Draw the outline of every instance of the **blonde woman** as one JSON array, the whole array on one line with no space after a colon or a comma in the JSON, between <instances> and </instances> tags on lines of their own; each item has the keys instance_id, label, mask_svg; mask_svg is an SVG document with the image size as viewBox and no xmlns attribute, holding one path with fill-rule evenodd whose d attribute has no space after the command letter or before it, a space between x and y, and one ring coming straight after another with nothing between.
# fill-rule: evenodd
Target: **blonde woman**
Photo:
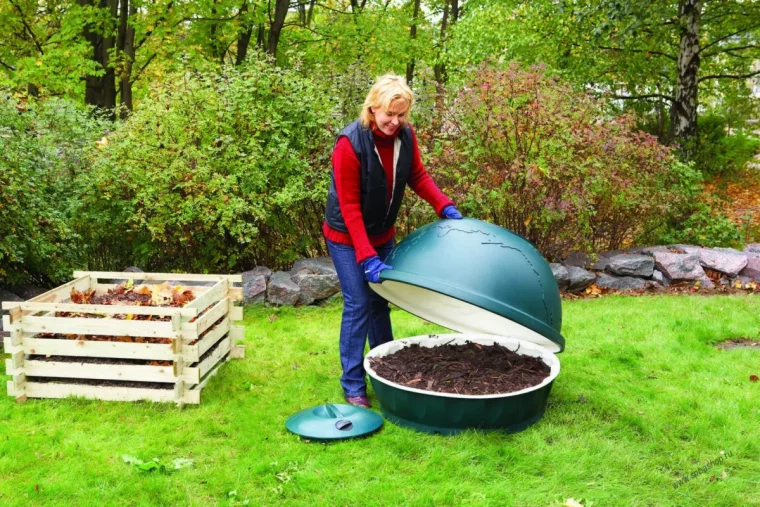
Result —
<instances>
[{"instance_id":1,"label":"blonde woman","mask_svg":"<svg viewBox=\"0 0 760 507\"><path fill-rule=\"evenodd\" d=\"M371 349L393 339L388 303L370 289L368 283L378 283L381 270L393 268L383 263L394 245L395 230L394 225L407 186L430 204L441 218L462 219L461 214L450 199L442 193L425 170L422 163L416 137L408 119L414 101L412 92L402 77L388 74L379 78L367 95L359 119L344 129L339 135L332 154L332 179L328 195L323 233L339 278L344 298L344 305L340 333L341 383L347 403L370 408L367 396L363 356L367 336Z\"/></svg>"}]
</instances>

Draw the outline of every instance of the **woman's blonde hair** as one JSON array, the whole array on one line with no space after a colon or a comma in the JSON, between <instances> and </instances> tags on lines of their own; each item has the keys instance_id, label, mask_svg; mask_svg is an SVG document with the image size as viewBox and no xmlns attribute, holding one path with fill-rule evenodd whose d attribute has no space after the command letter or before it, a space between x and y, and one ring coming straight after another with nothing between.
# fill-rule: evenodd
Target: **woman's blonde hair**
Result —
<instances>
[{"instance_id":1,"label":"woman's blonde hair","mask_svg":"<svg viewBox=\"0 0 760 507\"><path fill-rule=\"evenodd\" d=\"M410 111L414 100L412 91L406 83L404 78L400 76L392 74L387 74L378 78L370 90L364 102L360 116L361 127L368 128L375 119L370 108L381 109L387 111L395 102L405 102L407 105L407 111ZM408 120L408 116L404 120Z\"/></svg>"}]
</instances>

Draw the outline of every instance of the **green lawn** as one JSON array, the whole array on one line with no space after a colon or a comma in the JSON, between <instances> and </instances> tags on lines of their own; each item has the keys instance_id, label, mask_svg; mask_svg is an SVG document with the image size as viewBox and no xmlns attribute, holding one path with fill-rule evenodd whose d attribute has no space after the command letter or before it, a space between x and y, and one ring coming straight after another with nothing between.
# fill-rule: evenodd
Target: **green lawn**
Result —
<instances>
[{"instance_id":1,"label":"green lawn","mask_svg":"<svg viewBox=\"0 0 760 507\"><path fill-rule=\"evenodd\" d=\"M247 358L228 363L203 393L202 406L177 408L172 405L112 403L77 400L31 400L19 406L8 396L0 396L0 505L271 505L281 503L297 505L562 505L571 497L585 505L691 505L760 506L760 382L750 382L750 375L760 375L760 350L718 350L712 344L727 338L760 337L760 298L753 296L690 296L614 297L564 302L566 351L560 355L562 370L554 385L547 413L538 424L519 434L468 432L452 437L429 436L386 423L380 432L366 439L328 444L302 442L284 428L285 418L301 409L327 402L341 402L337 340L341 306L293 309L249 308L245 311ZM181 457L194 460L194 466L170 474L142 471L122 460L124 454L165 463ZM397 309L392 312L397 337L427 334L439 329ZM677 480L720 458L725 451L723 460L676 489Z\"/></svg>"}]
</instances>

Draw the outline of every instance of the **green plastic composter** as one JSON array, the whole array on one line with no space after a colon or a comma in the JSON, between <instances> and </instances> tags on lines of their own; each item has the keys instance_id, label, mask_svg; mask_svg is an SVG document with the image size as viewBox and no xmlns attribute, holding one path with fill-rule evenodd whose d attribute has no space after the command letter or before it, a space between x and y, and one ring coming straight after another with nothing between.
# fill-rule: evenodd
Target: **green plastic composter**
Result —
<instances>
[{"instance_id":1,"label":"green plastic composter","mask_svg":"<svg viewBox=\"0 0 760 507\"><path fill-rule=\"evenodd\" d=\"M442 220L418 229L395 247L386 261L394 269L382 271L380 284L370 284L371 288L390 302L420 317L463 334L455 335L431 335L397 340L372 349L366 357L364 365L385 417L394 423L430 433L453 434L468 428L514 432L522 430L541 419L554 380L559 373L560 364L555 354L564 350L565 341L561 334L561 300L557 284L548 263L529 241L505 229L479 220L465 218L461 220ZM467 340L483 344L499 343L519 352L541 358L551 369L551 374L540 385L508 394L470 396L426 391L393 383L378 376L370 366L370 359L390 354L411 343L432 347L452 341L463 343Z\"/></svg>"}]
</instances>

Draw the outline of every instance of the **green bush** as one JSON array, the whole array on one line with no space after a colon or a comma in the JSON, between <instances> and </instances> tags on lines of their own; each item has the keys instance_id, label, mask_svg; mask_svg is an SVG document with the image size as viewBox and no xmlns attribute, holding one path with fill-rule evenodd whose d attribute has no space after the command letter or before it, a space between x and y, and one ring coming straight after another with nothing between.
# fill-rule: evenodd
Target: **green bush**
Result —
<instances>
[{"instance_id":1,"label":"green bush","mask_svg":"<svg viewBox=\"0 0 760 507\"><path fill-rule=\"evenodd\" d=\"M653 136L635 130L632 116L606 117L600 104L587 95L574 92L570 86L544 74L540 68L525 70L513 64L506 68L484 65L474 72L452 104L449 116L431 150L435 176L466 214L496 223L526 237L547 257L556 258L571 250L596 250L618 248L669 215L687 197L685 189L698 179L698 173L677 161Z\"/></svg>"},{"instance_id":2,"label":"green bush","mask_svg":"<svg viewBox=\"0 0 760 507\"><path fill-rule=\"evenodd\" d=\"M108 125L67 100L54 99L26 104L17 100L8 93L0 92L0 213L0 281L7 286L29 282L51 285L70 278L72 269L82 265L85 251L70 223L70 208L75 195L72 181L84 168L87 151L104 132Z\"/></svg>"},{"instance_id":3,"label":"green bush","mask_svg":"<svg viewBox=\"0 0 760 507\"><path fill-rule=\"evenodd\" d=\"M108 139L94 157L91 172L80 179L81 203L79 229L90 245L108 245L108 252L94 260L107 266L129 261L147 269L201 271L234 271L262 263L272 267L285 266L298 256L322 253L321 224L329 175L329 156L334 138L330 125L330 105L312 82L293 71L256 61L241 68L227 69L220 74L187 73L159 83L131 116Z\"/></svg>"},{"instance_id":4,"label":"green bush","mask_svg":"<svg viewBox=\"0 0 760 507\"><path fill-rule=\"evenodd\" d=\"M752 160L754 155L760 151L760 141L743 130L735 130L730 134L726 131L727 119L717 115L707 115L699 118L699 143L695 156L696 165L705 175L714 175L729 174L743 167Z\"/></svg>"},{"instance_id":5,"label":"green bush","mask_svg":"<svg viewBox=\"0 0 760 507\"><path fill-rule=\"evenodd\" d=\"M712 247L733 247L740 246L742 242L742 234L734 223L724 215L710 209L705 203L697 203L685 219L668 224L653 240L659 244L688 244Z\"/></svg>"}]
</instances>

